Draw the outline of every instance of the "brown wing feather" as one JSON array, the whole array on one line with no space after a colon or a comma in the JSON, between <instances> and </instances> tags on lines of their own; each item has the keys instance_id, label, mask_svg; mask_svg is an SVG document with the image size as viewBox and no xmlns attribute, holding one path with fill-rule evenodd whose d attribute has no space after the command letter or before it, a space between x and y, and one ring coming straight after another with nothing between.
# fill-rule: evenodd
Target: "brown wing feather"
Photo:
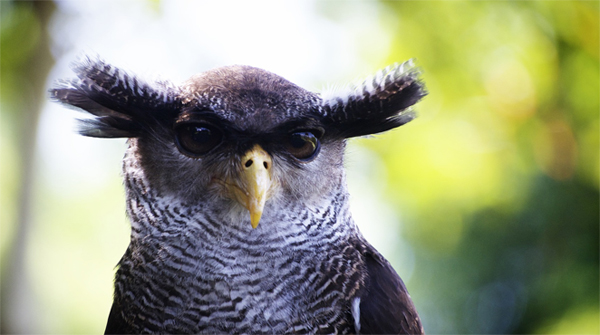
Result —
<instances>
[{"instance_id":1,"label":"brown wing feather","mask_svg":"<svg viewBox=\"0 0 600 335\"><path fill-rule=\"evenodd\" d=\"M366 269L368 273L366 285L360 300L360 334L425 334L419 317L409 294L402 280L387 261L375 251L365 253Z\"/></svg>"},{"instance_id":2,"label":"brown wing feather","mask_svg":"<svg viewBox=\"0 0 600 335\"><path fill-rule=\"evenodd\" d=\"M135 332L131 329L130 325L126 323L122 316L119 304L116 302L114 302L111 308L107 324L105 331L105 334L135 334Z\"/></svg>"}]
</instances>

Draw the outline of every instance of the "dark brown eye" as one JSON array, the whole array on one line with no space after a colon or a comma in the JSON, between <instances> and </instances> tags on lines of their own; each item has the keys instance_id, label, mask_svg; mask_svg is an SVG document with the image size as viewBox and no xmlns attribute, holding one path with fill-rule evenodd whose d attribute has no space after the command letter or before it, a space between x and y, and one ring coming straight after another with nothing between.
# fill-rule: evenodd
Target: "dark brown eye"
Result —
<instances>
[{"instance_id":1,"label":"dark brown eye","mask_svg":"<svg viewBox=\"0 0 600 335\"><path fill-rule=\"evenodd\" d=\"M320 148L320 143L316 136L313 133L306 131L291 133L288 139L286 145L287 150L295 157L303 161L307 161L315 157L318 152Z\"/></svg>"},{"instance_id":2,"label":"dark brown eye","mask_svg":"<svg viewBox=\"0 0 600 335\"><path fill-rule=\"evenodd\" d=\"M176 136L176 143L182 153L190 156L197 157L206 154L221 143L222 139L222 135L221 131L211 125L203 124L185 124L175 128Z\"/></svg>"}]
</instances>

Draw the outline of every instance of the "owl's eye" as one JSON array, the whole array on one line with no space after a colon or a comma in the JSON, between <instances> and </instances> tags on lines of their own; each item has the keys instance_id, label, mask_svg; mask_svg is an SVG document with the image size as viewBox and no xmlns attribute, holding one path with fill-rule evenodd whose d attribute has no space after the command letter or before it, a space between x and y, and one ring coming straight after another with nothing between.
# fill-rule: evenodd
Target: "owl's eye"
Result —
<instances>
[{"instance_id":1,"label":"owl's eye","mask_svg":"<svg viewBox=\"0 0 600 335\"><path fill-rule=\"evenodd\" d=\"M311 132L305 131L291 133L287 140L286 147L289 152L295 157L300 160L305 161L310 160L315 157L318 152L320 148L320 143L317 137Z\"/></svg>"},{"instance_id":2,"label":"owl's eye","mask_svg":"<svg viewBox=\"0 0 600 335\"><path fill-rule=\"evenodd\" d=\"M190 156L197 157L206 154L222 142L222 134L220 130L210 125L204 124L185 124L175 128L176 136L176 143L182 153Z\"/></svg>"}]
</instances>

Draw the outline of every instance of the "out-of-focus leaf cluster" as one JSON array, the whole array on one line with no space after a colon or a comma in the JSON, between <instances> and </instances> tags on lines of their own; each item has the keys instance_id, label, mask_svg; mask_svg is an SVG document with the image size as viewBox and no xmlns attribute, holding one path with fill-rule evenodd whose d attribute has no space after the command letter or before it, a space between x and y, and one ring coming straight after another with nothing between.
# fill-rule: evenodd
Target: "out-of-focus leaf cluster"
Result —
<instances>
[{"instance_id":1,"label":"out-of-focus leaf cluster","mask_svg":"<svg viewBox=\"0 0 600 335\"><path fill-rule=\"evenodd\" d=\"M431 333L598 333L599 167L599 11L597 2L453 2L381 1L382 26L391 36L393 42L387 63L416 57L430 94L418 106L420 118L375 140L359 141L360 145L376 151L385 162L388 176L387 197L404 217L402 233L415 249L416 264L409 288L425 323L425 330Z\"/></svg>"}]
</instances>

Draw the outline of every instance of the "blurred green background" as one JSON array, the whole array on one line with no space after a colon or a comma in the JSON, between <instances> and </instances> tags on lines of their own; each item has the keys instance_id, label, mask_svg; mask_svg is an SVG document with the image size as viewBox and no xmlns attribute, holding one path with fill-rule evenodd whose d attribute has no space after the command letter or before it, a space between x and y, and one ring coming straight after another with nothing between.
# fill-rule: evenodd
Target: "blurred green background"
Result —
<instances>
[{"instance_id":1,"label":"blurred green background","mask_svg":"<svg viewBox=\"0 0 600 335\"><path fill-rule=\"evenodd\" d=\"M391 262L405 280L428 333L504 333L599 334L599 110L599 3L595 1L354 1L224 2L204 1L104 1L0 1L0 178L1 333L102 333L111 303L113 270L128 243L129 232L119 174L124 141L81 138L74 133L72 119L80 114L48 103L46 91L55 79L73 76L67 67L77 56L90 51L131 70L174 76L177 81L215 66L239 62L266 68L316 92L328 83L340 84L393 63L416 57L430 94L417 107L419 118L396 131L350 142L347 163L354 216L366 236Z\"/></svg>"}]
</instances>

